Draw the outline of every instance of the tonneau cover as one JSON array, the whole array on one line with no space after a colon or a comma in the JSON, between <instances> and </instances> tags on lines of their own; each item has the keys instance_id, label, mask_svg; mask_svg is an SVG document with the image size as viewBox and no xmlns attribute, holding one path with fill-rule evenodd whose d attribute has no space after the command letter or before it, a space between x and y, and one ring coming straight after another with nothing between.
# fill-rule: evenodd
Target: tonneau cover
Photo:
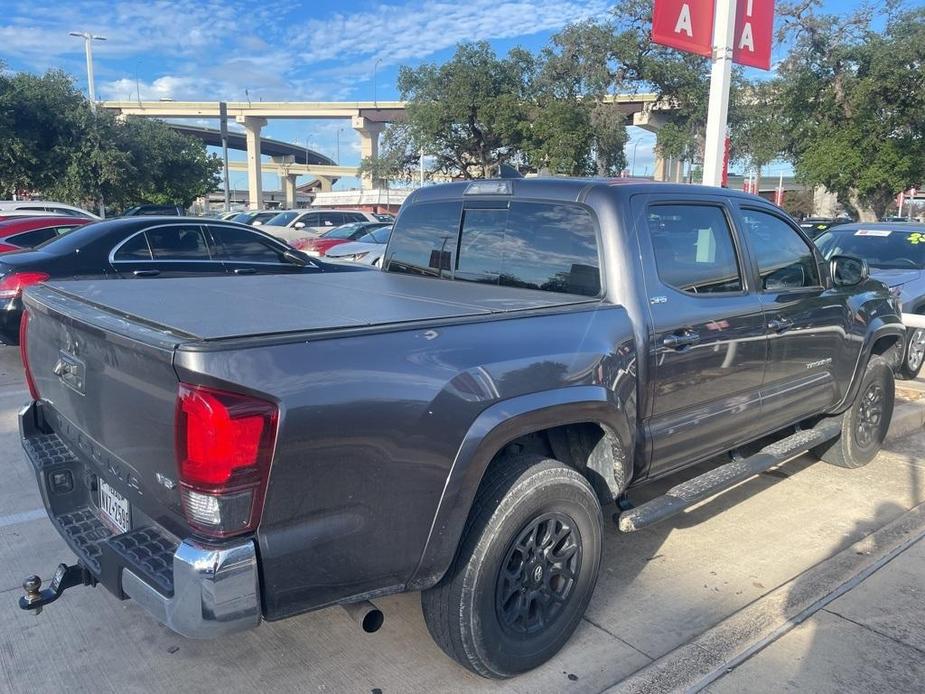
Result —
<instances>
[{"instance_id":1,"label":"tonneau cover","mask_svg":"<svg viewBox=\"0 0 925 694\"><path fill-rule=\"evenodd\" d=\"M200 340L209 340L295 332L358 328L415 321L475 316L543 308L592 301L588 297L464 282L458 282L375 271L341 273L120 280L79 280L48 283L56 290L108 310Z\"/></svg>"}]
</instances>

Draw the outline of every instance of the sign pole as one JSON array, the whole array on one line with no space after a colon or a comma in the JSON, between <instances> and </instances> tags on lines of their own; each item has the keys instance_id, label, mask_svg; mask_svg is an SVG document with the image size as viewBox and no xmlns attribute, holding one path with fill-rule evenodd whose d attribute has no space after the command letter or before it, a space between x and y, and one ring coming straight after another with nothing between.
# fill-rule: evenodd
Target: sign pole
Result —
<instances>
[{"instance_id":1,"label":"sign pole","mask_svg":"<svg viewBox=\"0 0 925 694\"><path fill-rule=\"evenodd\" d=\"M735 27L736 0L716 0L715 5L713 32L713 44L708 116L705 141L703 184L713 186L721 186L731 75L733 46Z\"/></svg>"}]
</instances>

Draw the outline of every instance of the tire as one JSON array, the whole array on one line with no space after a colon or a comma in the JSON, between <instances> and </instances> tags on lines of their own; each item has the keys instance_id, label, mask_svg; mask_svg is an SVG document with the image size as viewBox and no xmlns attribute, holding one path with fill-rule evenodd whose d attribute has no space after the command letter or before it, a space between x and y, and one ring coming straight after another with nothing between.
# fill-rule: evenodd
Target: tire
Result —
<instances>
[{"instance_id":1,"label":"tire","mask_svg":"<svg viewBox=\"0 0 925 694\"><path fill-rule=\"evenodd\" d=\"M921 370L925 359L925 329L917 328L911 328L907 330L906 346L903 353L903 357L898 369L897 376L904 380L912 380L916 378Z\"/></svg>"},{"instance_id":2,"label":"tire","mask_svg":"<svg viewBox=\"0 0 925 694\"><path fill-rule=\"evenodd\" d=\"M440 583L422 593L422 609L429 632L441 649L464 667L486 678L507 678L535 668L556 654L571 636L584 613L597 580L601 561L602 519L600 504L589 482L579 473L556 460L534 455L504 458L491 467L480 487L453 563ZM534 554L537 536L542 536L541 553ZM558 561L550 561L550 551L558 553Z\"/></svg>"},{"instance_id":3,"label":"tire","mask_svg":"<svg viewBox=\"0 0 925 694\"><path fill-rule=\"evenodd\" d=\"M859 468L869 463L880 450L891 421L894 403L894 380L892 371L885 360L878 356L872 356L868 364L855 400L850 409L840 415L842 421L841 434L835 441L814 451L824 462L844 468Z\"/></svg>"}]
</instances>

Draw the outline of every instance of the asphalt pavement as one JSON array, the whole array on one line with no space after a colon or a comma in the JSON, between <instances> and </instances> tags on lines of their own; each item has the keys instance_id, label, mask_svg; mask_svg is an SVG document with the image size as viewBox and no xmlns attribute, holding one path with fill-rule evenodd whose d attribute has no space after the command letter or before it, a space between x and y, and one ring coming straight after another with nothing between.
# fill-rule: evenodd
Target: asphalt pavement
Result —
<instances>
[{"instance_id":1,"label":"asphalt pavement","mask_svg":"<svg viewBox=\"0 0 925 694\"><path fill-rule=\"evenodd\" d=\"M456 666L429 639L416 593L377 600L386 615L383 629L372 635L362 634L338 607L311 613L215 641L191 641L170 632L129 601L120 602L101 588L72 589L37 617L16 608L22 577L35 572L47 578L59 562L74 559L45 516L32 473L19 445L15 412L26 399L15 349L0 350L0 630L0 692L254 692L578 692L601 692L613 687L638 691L711 687L717 691L911 691L923 681L925 625L921 576L925 574L925 543L913 542L925 525L925 434L919 425L912 435L891 441L874 462L859 470L838 469L804 456L754 478L674 519L628 536L611 529L605 534L604 561L598 586L585 618L567 647L547 665L512 681L490 683ZM679 482L675 476L653 485L648 497ZM659 679L669 670L676 678Z\"/></svg>"}]
</instances>

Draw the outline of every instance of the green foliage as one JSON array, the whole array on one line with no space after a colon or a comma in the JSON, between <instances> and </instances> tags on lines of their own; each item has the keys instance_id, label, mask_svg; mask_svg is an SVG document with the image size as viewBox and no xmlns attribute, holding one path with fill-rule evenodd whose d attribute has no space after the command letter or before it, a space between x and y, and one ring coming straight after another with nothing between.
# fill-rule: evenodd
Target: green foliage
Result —
<instances>
[{"instance_id":1,"label":"green foliage","mask_svg":"<svg viewBox=\"0 0 925 694\"><path fill-rule=\"evenodd\" d=\"M783 32L794 41L789 55L780 68L775 87L779 92L779 111L786 139L786 151L795 163L797 175L807 183L823 185L837 194L842 202L855 208L866 222L883 216L896 193L925 181L925 9L898 12L896 3L888 2L876 12L865 9L846 17L820 14L818 2L804 2L798 5L784 5L780 11L784 18Z\"/></svg>"},{"instance_id":2,"label":"green foliage","mask_svg":"<svg viewBox=\"0 0 925 694\"><path fill-rule=\"evenodd\" d=\"M397 122L388 125L383 132L379 145L379 155L375 157L367 157L362 160L360 166L361 175L368 175L377 186L383 181L398 180L404 182L410 182L416 178L419 172L420 150L412 137L411 127L408 123Z\"/></svg>"},{"instance_id":3,"label":"green foliage","mask_svg":"<svg viewBox=\"0 0 925 694\"><path fill-rule=\"evenodd\" d=\"M397 83L402 98L409 101L407 109L411 138L424 146L427 153L435 158L437 169L445 173L461 175L466 178L489 176L499 164L509 162L516 156L523 141L523 124L527 119L530 78L534 70L534 57L521 49L514 49L505 58L498 58L487 42L461 44L450 61L440 66L425 64L417 68L401 67Z\"/></svg>"},{"instance_id":4,"label":"green foliage","mask_svg":"<svg viewBox=\"0 0 925 694\"><path fill-rule=\"evenodd\" d=\"M221 162L218 157L207 155L204 144L174 131L163 122L143 119L118 120L109 112L100 110L94 115L89 103L75 87L71 78L61 71L50 71L40 76L24 73L7 76L0 73L0 132L5 146L0 151L0 195L7 197L18 191L40 192L46 197L89 207L102 197L108 205L120 208L143 202L191 204L194 199L206 194L217 186Z\"/></svg>"}]
</instances>

